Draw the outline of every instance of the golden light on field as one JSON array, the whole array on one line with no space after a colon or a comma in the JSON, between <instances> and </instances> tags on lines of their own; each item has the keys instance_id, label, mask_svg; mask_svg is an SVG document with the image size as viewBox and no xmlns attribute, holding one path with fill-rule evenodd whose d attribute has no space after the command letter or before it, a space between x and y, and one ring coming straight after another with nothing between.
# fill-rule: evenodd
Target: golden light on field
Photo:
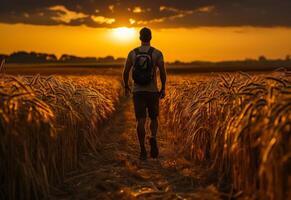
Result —
<instances>
[{"instance_id":1,"label":"golden light on field","mask_svg":"<svg viewBox=\"0 0 291 200\"><path fill-rule=\"evenodd\" d=\"M111 32L113 39L118 41L121 42L126 42L133 41L137 35L137 32L135 28L121 27L117 28L115 28L111 30Z\"/></svg>"}]
</instances>

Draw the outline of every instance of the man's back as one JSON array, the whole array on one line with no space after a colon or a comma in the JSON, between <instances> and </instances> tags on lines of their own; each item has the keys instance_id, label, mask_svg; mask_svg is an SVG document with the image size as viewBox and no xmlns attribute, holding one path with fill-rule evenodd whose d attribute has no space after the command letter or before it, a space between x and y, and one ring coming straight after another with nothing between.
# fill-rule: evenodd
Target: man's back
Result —
<instances>
[{"instance_id":1,"label":"man's back","mask_svg":"<svg viewBox=\"0 0 291 200\"><path fill-rule=\"evenodd\" d=\"M150 92L158 92L157 79L157 69L161 62L162 64L163 62L163 54L158 49L154 48L152 55L152 60L154 69L153 70L154 76L153 74L153 79L150 84L144 86L136 84L135 82L133 85L133 92L145 91ZM136 59L136 53L133 49L129 54L127 60L128 58L128 62L132 63L132 66L135 63ZM140 45L142 46L138 47L139 52L148 52L151 46L149 45Z\"/></svg>"}]
</instances>

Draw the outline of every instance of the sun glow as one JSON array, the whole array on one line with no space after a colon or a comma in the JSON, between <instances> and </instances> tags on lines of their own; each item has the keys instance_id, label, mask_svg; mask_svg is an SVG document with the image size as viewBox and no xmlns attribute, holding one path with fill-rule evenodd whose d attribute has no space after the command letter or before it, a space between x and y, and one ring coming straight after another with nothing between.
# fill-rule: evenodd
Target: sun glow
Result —
<instances>
[{"instance_id":1,"label":"sun glow","mask_svg":"<svg viewBox=\"0 0 291 200\"><path fill-rule=\"evenodd\" d=\"M279 28L231 27L199 27L195 28L182 28L152 29L153 36L152 45L164 52L165 60L171 62L178 60L189 62L196 60L220 61L223 60L242 60L246 58L255 59L262 55L268 58L276 59L286 57L287 53L291 55L291 28ZM48 26L17 24L6 24L0 23L0 54L10 54L19 50L41 52L55 54L59 57L63 54L75 55L85 57L103 57L110 55L117 57L126 57L130 50L140 45L139 34L140 27L116 28L91 28L84 26L67 26L63 25L57 26Z\"/></svg>"},{"instance_id":2,"label":"sun glow","mask_svg":"<svg viewBox=\"0 0 291 200\"><path fill-rule=\"evenodd\" d=\"M133 41L136 37L137 36L137 32L135 28L119 27L120 28L116 28L112 29L112 37L116 40L120 41L121 42L126 42Z\"/></svg>"}]
</instances>

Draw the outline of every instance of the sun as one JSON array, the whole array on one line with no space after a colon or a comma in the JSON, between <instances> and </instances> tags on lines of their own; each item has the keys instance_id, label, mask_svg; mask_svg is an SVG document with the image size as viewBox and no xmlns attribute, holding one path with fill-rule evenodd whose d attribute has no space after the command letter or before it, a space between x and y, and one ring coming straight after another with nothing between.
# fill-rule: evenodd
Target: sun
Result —
<instances>
[{"instance_id":1,"label":"sun","mask_svg":"<svg viewBox=\"0 0 291 200\"><path fill-rule=\"evenodd\" d=\"M116 40L120 41L121 42L126 42L133 41L135 38L137 34L137 32L135 28L121 27L117 28L113 28L112 31L112 37Z\"/></svg>"}]
</instances>

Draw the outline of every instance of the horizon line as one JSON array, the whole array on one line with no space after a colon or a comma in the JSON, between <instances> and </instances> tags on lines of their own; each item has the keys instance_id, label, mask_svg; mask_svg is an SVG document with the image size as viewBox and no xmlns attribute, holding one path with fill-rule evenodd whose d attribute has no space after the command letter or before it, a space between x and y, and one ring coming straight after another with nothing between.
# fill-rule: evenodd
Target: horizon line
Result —
<instances>
[{"instance_id":1,"label":"horizon line","mask_svg":"<svg viewBox=\"0 0 291 200\"><path fill-rule=\"evenodd\" d=\"M263 59L270 60L288 60L288 58L291 59L291 54L287 54L281 57L268 57L264 55L259 55L256 57L247 57L238 59L238 58L229 59L219 60L204 60L198 59L196 60L194 59L190 61L180 60L181 59L176 59L169 61L164 62L166 63L178 63L176 62L184 63L203 62L210 62L214 63L223 62L229 62L246 61L251 60L255 61L258 60L263 57ZM61 57L65 55L75 57L82 59L87 59L89 58L98 60L99 59L104 58L111 57L115 60L122 59L126 59L126 57L114 56L115 55L95 56L80 56L76 54L64 53L58 54L54 53L42 52L33 51L17 50L18 51L13 51L10 53L9 54L0 52L0 59L2 55L3 56L10 56L13 54L22 52L30 54L33 53L40 54L55 55L59 63Z\"/></svg>"}]
</instances>

